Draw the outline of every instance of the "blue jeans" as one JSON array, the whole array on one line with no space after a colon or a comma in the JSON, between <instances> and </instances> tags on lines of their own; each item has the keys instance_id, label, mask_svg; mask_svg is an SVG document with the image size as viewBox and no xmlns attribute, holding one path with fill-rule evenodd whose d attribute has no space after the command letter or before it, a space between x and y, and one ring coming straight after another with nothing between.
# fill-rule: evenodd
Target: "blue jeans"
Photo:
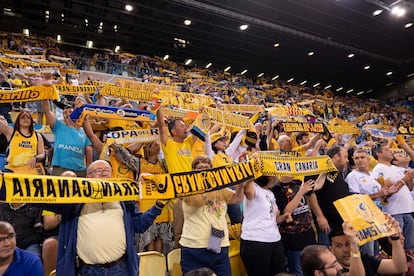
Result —
<instances>
[{"instance_id":1,"label":"blue jeans","mask_svg":"<svg viewBox=\"0 0 414 276\"><path fill-rule=\"evenodd\" d=\"M125 261L108 268L104 268L85 264L80 267L77 274L79 276L125 276L129 275L127 261Z\"/></svg>"},{"instance_id":2,"label":"blue jeans","mask_svg":"<svg viewBox=\"0 0 414 276\"><path fill-rule=\"evenodd\" d=\"M40 244L33 244L24 249L34 254L40 258L41 258L41 249Z\"/></svg>"},{"instance_id":3,"label":"blue jeans","mask_svg":"<svg viewBox=\"0 0 414 276\"><path fill-rule=\"evenodd\" d=\"M392 215L399 223L403 233L405 239L404 244L404 248L414 250L414 218L412 213L408 213L406 214L400 214Z\"/></svg>"},{"instance_id":4,"label":"blue jeans","mask_svg":"<svg viewBox=\"0 0 414 276\"><path fill-rule=\"evenodd\" d=\"M297 276L302 276L303 274L301 266L300 255L301 255L301 251L289 250L287 250L288 264L288 266L289 272L294 274Z\"/></svg>"},{"instance_id":5,"label":"blue jeans","mask_svg":"<svg viewBox=\"0 0 414 276\"><path fill-rule=\"evenodd\" d=\"M231 270L228 253L228 247L221 247L221 253L217 254L204 248L195 248L181 247L181 263L182 271L183 275L192 270L200 268L205 267L209 268L214 271L217 276L231 276Z\"/></svg>"}]
</instances>

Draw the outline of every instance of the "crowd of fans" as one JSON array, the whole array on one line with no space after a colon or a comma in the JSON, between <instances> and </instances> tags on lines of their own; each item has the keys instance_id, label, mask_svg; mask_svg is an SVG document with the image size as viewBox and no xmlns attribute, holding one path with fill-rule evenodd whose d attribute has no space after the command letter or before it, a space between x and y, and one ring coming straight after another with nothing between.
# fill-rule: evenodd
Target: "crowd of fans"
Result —
<instances>
[{"instance_id":1,"label":"crowd of fans","mask_svg":"<svg viewBox=\"0 0 414 276\"><path fill-rule=\"evenodd\" d=\"M37 38L3 33L0 60L0 86L6 91L38 85L66 84L70 85L93 84L96 80L93 71L121 75L134 81L175 87L179 92L210 96L211 107L222 109L227 105L256 105L255 115L241 108L238 113L250 117L250 128L240 130L228 125L212 124L204 128L202 136L196 131L194 119L166 116L163 108L157 109L156 120L149 122L134 122L89 117L81 127L70 118L73 110L87 103L99 105L150 110L150 103L110 97L99 94L61 95L61 99L53 103L48 100L22 103L0 102L0 153L3 157L2 172L96 178L120 177L141 180L140 175L201 171L255 159L259 151L269 151L290 156L328 156L338 171L303 178L286 176L275 177L263 176L229 188L187 197L171 202L156 200L58 205L50 204L0 203L0 236L0 274L15 275L24 269L15 262L34 267L31 275L48 275L55 268L58 275L101 275L102 271L109 271L115 275L136 275L138 271L137 251L158 251L166 254L175 248L181 248L181 270L186 275L232 275L229 259L230 238L228 224L241 224L240 257L249 276L272 276L286 272L296 275L336 275L341 271L350 275L392 275L404 273L409 269L407 262L414 254L414 169L414 96L406 96L384 102L373 99L362 100L352 96L336 96L328 89L312 88L264 78L255 79L206 69L190 68L161 58L92 50L77 50L61 44L50 38ZM368 194L387 215L389 224L396 234L358 247L356 231L337 212L332 202L355 193ZM357 134L286 132L280 128L280 122L293 121L353 125L361 131ZM107 132L119 130L145 129L159 127L159 139L148 143L118 144L107 138ZM283 115L270 111L276 105L306 112ZM34 127L35 123L49 126L53 135L38 132ZM20 249L32 252L42 260L43 269L39 268L38 260ZM370 133L371 127L383 131L381 135ZM139 233L138 243L134 244L134 233ZM405 275L414 275L411 269Z\"/></svg>"}]
</instances>

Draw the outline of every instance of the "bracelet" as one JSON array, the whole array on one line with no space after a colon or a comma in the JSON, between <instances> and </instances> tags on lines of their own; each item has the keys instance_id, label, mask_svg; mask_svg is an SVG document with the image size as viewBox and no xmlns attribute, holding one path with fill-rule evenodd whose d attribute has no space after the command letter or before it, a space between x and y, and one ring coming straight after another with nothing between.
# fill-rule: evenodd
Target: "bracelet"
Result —
<instances>
[{"instance_id":1,"label":"bracelet","mask_svg":"<svg viewBox=\"0 0 414 276\"><path fill-rule=\"evenodd\" d=\"M391 235L390 238L391 240L396 241L400 239L400 236L398 235Z\"/></svg>"},{"instance_id":2,"label":"bracelet","mask_svg":"<svg viewBox=\"0 0 414 276\"><path fill-rule=\"evenodd\" d=\"M352 253L351 251L351 257L356 258L360 258L361 256L360 252L356 253Z\"/></svg>"},{"instance_id":3,"label":"bracelet","mask_svg":"<svg viewBox=\"0 0 414 276\"><path fill-rule=\"evenodd\" d=\"M155 204L155 207L158 209L162 210L163 209L165 205L159 201L157 200Z\"/></svg>"}]
</instances>

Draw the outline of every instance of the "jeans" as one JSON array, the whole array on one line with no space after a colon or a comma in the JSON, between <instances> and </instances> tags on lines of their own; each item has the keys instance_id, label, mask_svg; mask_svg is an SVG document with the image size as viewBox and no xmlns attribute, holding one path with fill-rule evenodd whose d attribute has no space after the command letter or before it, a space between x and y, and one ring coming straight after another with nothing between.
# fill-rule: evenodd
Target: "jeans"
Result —
<instances>
[{"instance_id":1,"label":"jeans","mask_svg":"<svg viewBox=\"0 0 414 276\"><path fill-rule=\"evenodd\" d=\"M33 244L24 249L34 254L40 258L41 258L41 249L40 244Z\"/></svg>"},{"instance_id":2,"label":"jeans","mask_svg":"<svg viewBox=\"0 0 414 276\"><path fill-rule=\"evenodd\" d=\"M288 264L288 268L289 272L296 275L297 276L302 276L303 274L301 266L300 255L301 255L301 251L289 250L287 250Z\"/></svg>"},{"instance_id":3,"label":"jeans","mask_svg":"<svg viewBox=\"0 0 414 276\"><path fill-rule=\"evenodd\" d=\"M255 241L241 240L240 251L240 256L245 266L248 276L273 276L281 272L285 272L285 259L283 243L281 241L275 242L259 242Z\"/></svg>"},{"instance_id":4,"label":"jeans","mask_svg":"<svg viewBox=\"0 0 414 276\"><path fill-rule=\"evenodd\" d=\"M406 214L400 214L392 215L399 223L403 233L405 239L404 244L404 248L414 250L414 218L412 213L408 213Z\"/></svg>"},{"instance_id":5,"label":"jeans","mask_svg":"<svg viewBox=\"0 0 414 276\"><path fill-rule=\"evenodd\" d=\"M221 253L217 254L204 248L195 248L181 247L181 263L182 271L183 275L191 270L200 268L205 267L209 268L214 271L217 276L231 276L231 270L228 253L228 247L221 247Z\"/></svg>"},{"instance_id":6,"label":"jeans","mask_svg":"<svg viewBox=\"0 0 414 276\"><path fill-rule=\"evenodd\" d=\"M85 264L80 267L77 274L79 276L127 276L129 275L127 261L124 261L109 268L97 267L98 266L89 265Z\"/></svg>"}]
</instances>

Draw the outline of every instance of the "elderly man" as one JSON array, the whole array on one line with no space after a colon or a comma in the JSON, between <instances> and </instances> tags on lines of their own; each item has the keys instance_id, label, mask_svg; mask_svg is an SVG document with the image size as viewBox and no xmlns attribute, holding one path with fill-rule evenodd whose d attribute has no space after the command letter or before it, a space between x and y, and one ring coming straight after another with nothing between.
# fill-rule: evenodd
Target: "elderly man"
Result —
<instances>
[{"instance_id":1,"label":"elderly man","mask_svg":"<svg viewBox=\"0 0 414 276\"><path fill-rule=\"evenodd\" d=\"M143 214L139 212L135 201L122 202L114 201L115 202L94 203L63 205L52 205L49 209L61 214L62 221L60 226L58 256L56 271L58 275L75 276L77 271L78 275L137 275L139 261L134 247L133 234L145 232L159 214L164 206L161 202L157 201L155 205ZM112 172L110 164L103 160L96 160L87 169L87 178L112 178Z\"/></svg>"},{"instance_id":2,"label":"elderly man","mask_svg":"<svg viewBox=\"0 0 414 276\"><path fill-rule=\"evenodd\" d=\"M7 276L17 275L26 276L43 276L43 271L42 264L40 258L29 252L18 248L16 248L16 233L12 225L7 222L0 221L0 275Z\"/></svg>"}]
</instances>

